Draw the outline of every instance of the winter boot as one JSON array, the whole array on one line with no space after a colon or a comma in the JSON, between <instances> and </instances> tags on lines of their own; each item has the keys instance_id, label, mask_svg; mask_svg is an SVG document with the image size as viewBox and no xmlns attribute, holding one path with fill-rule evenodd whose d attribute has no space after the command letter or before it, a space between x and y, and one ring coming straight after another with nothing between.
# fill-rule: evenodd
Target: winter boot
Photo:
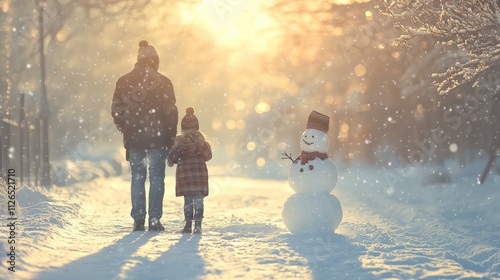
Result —
<instances>
[{"instance_id":1,"label":"winter boot","mask_svg":"<svg viewBox=\"0 0 500 280\"><path fill-rule=\"evenodd\" d=\"M186 220L186 223L182 231L180 232L185 233L191 233L192 229L192 221L190 220Z\"/></svg>"},{"instance_id":2,"label":"winter boot","mask_svg":"<svg viewBox=\"0 0 500 280\"><path fill-rule=\"evenodd\" d=\"M149 231L164 231L165 229L157 218L152 218L149 222Z\"/></svg>"},{"instance_id":3,"label":"winter boot","mask_svg":"<svg viewBox=\"0 0 500 280\"><path fill-rule=\"evenodd\" d=\"M195 223L194 229L193 233L201 234L202 230L201 226L202 222L201 220L196 220Z\"/></svg>"},{"instance_id":4,"label":"winter boot","mask_svg":"<svg viewBox=\"0 0 500 280\"><path fill-rule=\"evenodd\" d=\"M134 222L133 231L145 231L145 225L144 227L145 221L143 220L135 220Z\"/></svg>"}]
</instances>

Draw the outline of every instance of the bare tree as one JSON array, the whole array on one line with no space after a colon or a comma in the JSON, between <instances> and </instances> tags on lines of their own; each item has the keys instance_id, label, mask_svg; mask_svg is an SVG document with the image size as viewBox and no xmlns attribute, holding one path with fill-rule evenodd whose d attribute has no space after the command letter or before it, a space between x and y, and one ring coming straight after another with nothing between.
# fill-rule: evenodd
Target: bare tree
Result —
<instances>
[{"instance_id":1,"label":"bare tree","mask_svg":"<svg viewBox=\"0 0 500 280\"><path fill-rule=\"evenodd\" d=\"M38 36L32 36L38 32L38 16L32 11L37 9L38 4L43 5L44 29L43 40L49 47L60 39L56 38L64 28L66 42L79 34L95 19L127 15L129 19L139 18L142 11L152 5L163 5L165 0L148 0L144 1L124 0L56 0L20 1L0 0L0 52L2 59L0 63L0 114L5 114L9 112L11 106L10 97L12 90L20 81L25 80L20 76L26 69L26 65L37 60Z\"/></svg>"},{"instance_id":2,"label":"bare tree","mask_svg":"<svg viewBox=\"0 0 500 280\"><path fill-rule=\"evenodd\" d=\"M473 86L478 86L479 80L482 76L486 75L500 63L500 11L498 1L494 0L380 0L381 4L379 8L383 13L392 18L396 27L404 32L395 43L408 45L409 41L417 37L433 37L439 45L449 45L456 46L460 51L455 58L455 63L443 72L434 74L436 87L440 93L447 93L452 89L469 82L473 82Z\"/></svg>"},{"instance_id":3,"label":"bare tree","mask_svg":"<svg viewBox=\"0 0 500 280\"><path fill-rule=\"evenodd\" d=\"M65 27L69 18L75 15L76 11L81 10L85 16L85 20L89 22L98 17L108 17L108 18L125 14L132 18L152 4L152 0L139 1L127 0L74 0L70 1L50 0L45 0L46 4L45 12L47 13L48 25L47 33L43 35L50 37L52 41L54 40L58 32ZM78 26L68 37L74 37L84 26L85 21L82 21L82 26Z\"/></svg>"}]
</instances>

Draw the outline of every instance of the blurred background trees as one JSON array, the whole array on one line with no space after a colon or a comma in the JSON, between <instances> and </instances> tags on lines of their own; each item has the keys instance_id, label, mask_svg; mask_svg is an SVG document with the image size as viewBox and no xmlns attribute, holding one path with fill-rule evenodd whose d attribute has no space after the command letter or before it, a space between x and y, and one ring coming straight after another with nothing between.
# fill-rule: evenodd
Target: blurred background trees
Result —
<instances>
[{"instance_id":1,"label":"blurred background trees","mask_svg":"<svg viewBox=\"0 0 500 280\"><path fill-rule=\"evenodd\" d=\"M51 116L51 152L54 159L86 159L120 154L121 136L113 127L109 107L117 78L131 70L136 60L138 41L145 39L155 46L160 56L160 71L172 79L177 96L181 117L186 106L194 106L204 131L214 146L214 164L225 166L226 172L267 176L286 174L287 162L281 160L281 152L286 151L296 155L300 152L298 140L306 124L308 114L314 109L331 116L330 132L331 146L329 152L338 162L361 161L371 164L387 165L432 163L442 165L445 159L454 157L464 163L489 151L497 130L499 81L498 76L498 39L499 7L497 1L484 1L471 7L467 1L283 1L240 1L216 0L138 1L46 0L46 40L47 86ZM20 92L30 93L31 113L36 114L39 95L39 64L36 52L37 25L35 1L1 0L0 11L2 55L0 89L2 118L15 109Z\"/></svg>"}]
</instances>

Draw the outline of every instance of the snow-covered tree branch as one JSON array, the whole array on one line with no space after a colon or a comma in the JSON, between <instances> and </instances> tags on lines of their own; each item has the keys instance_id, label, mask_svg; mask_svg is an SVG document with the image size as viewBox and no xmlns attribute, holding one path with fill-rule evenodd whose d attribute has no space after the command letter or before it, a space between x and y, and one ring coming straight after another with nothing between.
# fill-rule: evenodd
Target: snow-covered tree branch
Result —
<instances>
[{"instance_id":1,"label":"snow-covered tree branch","mask_svg":"<svg viewBox=\"0 0 500 280\"><path fill-rule=\"evenodd\" d=\"M437 40L437 44L452 45L457 47L461 51L454 65L450 65L447 70L441 73L436 73L432 76L437 78L435 83L440 93L446 93L455 88L468 82L473 82L476 87L479 79L500 64L500 9L498 1L493 0L383 0L380 8L382 12L393 19L396 27L404 32L395 42L406 45L415 37L432 37Z\"/></svg>"}]
</instances>

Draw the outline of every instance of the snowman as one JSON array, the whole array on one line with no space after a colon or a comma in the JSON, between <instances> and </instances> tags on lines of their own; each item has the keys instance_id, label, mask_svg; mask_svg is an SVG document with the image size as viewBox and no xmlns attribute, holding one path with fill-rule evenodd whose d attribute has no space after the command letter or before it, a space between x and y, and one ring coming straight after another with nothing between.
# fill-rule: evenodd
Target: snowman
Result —
<instances>
[{"instance_id":1,"label":"snowman","mask_svg":"<svg viewBox=\"0 0 500 280\"><path fill-rule=\"evenodd\" d=\"M332 233L337 229L342 219L342 209L339 201L335 195L331 194L336 185L338 176L336 167L333 161L328 158L327 151L329 147L330 141L327 135L329 124L329 117L316 111L312 111L309 117L305 131L301 134L300 144L301 152L300 156L294 159L289 155L285 153L286 158L292 160L292 165L289 170L288 177L289 185L296 192L285 202L282 214L283 220L290 233L301 234Z\"/></svg>"}]
</instances>

